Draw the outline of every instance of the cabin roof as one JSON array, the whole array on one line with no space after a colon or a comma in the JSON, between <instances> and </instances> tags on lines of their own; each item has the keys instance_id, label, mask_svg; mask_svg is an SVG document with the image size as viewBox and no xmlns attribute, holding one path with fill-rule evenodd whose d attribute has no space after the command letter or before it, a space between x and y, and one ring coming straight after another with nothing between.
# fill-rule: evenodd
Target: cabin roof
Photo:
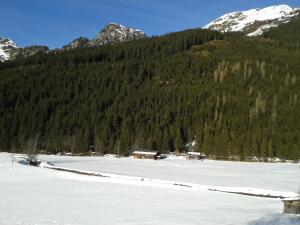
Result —
<instances>
[{"instance_id":1,"label":"cabin roof","mask_svg":"<svg viewBox=\"0 0 300 225\"><path fill-rule=\"evenodd\" d=\"M199 152L188 152L188 155L200 156L203 155Z\"/></svg>"},{"instance_id":2,"label":"cabin roof","mask_svg":"<svg viewBox=\"0 0 300 225\"><path fill-rule=\"evenodd\" d=\"M296 196L298 197L286 198L285 198L281 201L300 201L300 196Z\"/></svg>"},{"instance_id":3,"label":"cabin roof","mask_svg":"<svg viewBox=\"0 0 300 225\"><path fill-rule=\"evenodd\" d=\"M150 151L134 151L133 154L137 154L148 155L154 155L154 156L158 154L158 152Z\"/></svg>"}]
</instances>

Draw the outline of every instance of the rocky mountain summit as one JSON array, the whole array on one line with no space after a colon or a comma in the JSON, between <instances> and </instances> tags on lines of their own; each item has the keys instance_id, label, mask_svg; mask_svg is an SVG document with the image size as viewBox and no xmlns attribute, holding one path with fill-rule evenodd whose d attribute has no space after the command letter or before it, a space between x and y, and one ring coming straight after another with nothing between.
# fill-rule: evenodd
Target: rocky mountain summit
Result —
<instances>
[{"instance_id":1,"label":"rocky mountain summit","mask_svg":"<svg viewBox=\"0 0 300 225\"><path fill-rule=\"evenodd\" d=\"M82 47L96 47L124 42L141 39L147 37L145 33L142 31L137 29L129 28L126 27L122 25L113 23L110 23L104 27L96 37L95 39L89 40L89 39L85 37L81 37L72 41L72 42L62 48L65 50L68 50L77 48Z\"/></svg>"},{"instance_id":2,"label":"rocky mountain summit","mask_svg":"<svg viewBox=\"0 0 300 225\"><path fill-rule=\"evenodd\" d=\"M233 12L222 16L202 28L215 30L223 32L240 31L245 32L249 36L255 36L259 35L273 27L276 27L281 24L286 23L292 20L295 16L299 15L300 8L294 8L294 9L287 5L279 5L275 6L271 6L266 8L260 9L252 9L247 11Z\"/></svg>"},{"instance_id":3,"label":"rocky mountain summit","mask_svg":"<svg viewBox=\"0 0 300 225\"><path fill-rule=\"evenodd\" d=\"M112 23L104 27L100 32L95 39L90 41L88 45L93 47L124 42L129 41L136 40L144 38L146 38L146 34L142 31L137 29L129 28L123 26L118 24Z\"/></svg>"},{"instance_id":4,"label":"rocky mountain summit","mask_svg":"<svg viewBox=\"0 0 300 225\"><path fill-rule=\"evenodd\" d=\"M78 38L74 40L67 45L62 48L65 50L69 50L78 48L83 47L87 47L89 42L91 41L87 38L85 37L81 37L79 38Z\"/></svg>"}]
</instances>

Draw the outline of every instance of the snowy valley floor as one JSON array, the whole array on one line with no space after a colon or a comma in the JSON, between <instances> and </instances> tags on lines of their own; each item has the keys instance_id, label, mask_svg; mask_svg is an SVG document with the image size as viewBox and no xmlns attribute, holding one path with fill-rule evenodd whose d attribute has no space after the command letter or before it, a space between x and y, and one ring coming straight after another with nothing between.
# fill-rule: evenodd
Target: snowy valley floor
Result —
<instances>
[{"instance_id":1,"label":"snowy valley floor","mask_svg":"<svg viewBox=\"0 0 300 225\"><path fill-rule=\"evenodd\" d=\"M293 193L298 191L300 176L300 164L277 164L206 161L201 162L180 160L155 161L147 160L135 160L131 158L116 159L111 157L93 158L46 156L40 156L41 159L52 163L56 166L77 170L92 171L122 177L119 181L115 179L106 179L41 168L32 167L16 164L12 165L10 154L0 152L0 225L113 225L117 224L132 225L188 225L192 224L207 225L257 225L272 224L277 225L300 224L300 217L281 215L283 205L280 199L263 198L207 191L203 189L193 189L177 186L170 186L163 182L171 181L213 186L250 188ZM131 177L136 177L159 181L155 183L132 182Z\"/></svg>"}]
</instances>

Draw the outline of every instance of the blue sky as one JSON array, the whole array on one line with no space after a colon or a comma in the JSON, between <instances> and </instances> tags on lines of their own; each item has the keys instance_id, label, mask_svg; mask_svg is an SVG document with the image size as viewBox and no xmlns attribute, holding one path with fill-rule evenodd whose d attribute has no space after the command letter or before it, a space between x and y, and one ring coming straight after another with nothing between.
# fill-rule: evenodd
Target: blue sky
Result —
<instances>
[{"instance_id":1,"label":"blue sky","mask_svg":"<svg viewBox=\"0 0 300 225\"><path fill-rule=\"evenodd\" d=\"M85 36L92 39L101 29L105 25L111 22L115 22L127 26L141 29L146 32L149 36L164 34L173 31L178 31L190 28L200 27L204 25L225 13L240 10L246 10L252 8L258 8L280 4L287 4L293 7L300 6L300 0L286 0L284 1L270 0L170 0L10 0L1 2L0 29L0 37L9 37L22 47L30 45L46 45L52 48L60 47L76 38L80 36Z\"/></svg>"}]
</instances>

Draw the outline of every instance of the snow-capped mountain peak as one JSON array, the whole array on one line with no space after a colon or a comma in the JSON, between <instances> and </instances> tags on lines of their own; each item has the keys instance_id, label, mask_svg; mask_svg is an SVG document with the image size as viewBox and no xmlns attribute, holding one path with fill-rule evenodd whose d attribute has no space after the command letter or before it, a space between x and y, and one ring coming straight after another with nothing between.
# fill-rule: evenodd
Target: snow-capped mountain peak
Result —
<instances>
[{"instance_id":1,"label":"snow-capped mountain peak","mask_svg":"<svg viewBox=\"0 0 300 225\"><path fill-rule=\"evenodd\" d=\"M275 5L277 6L272 6L261 9L253 9L245 11L241 11L229 13L222 16L204 27L202 28L216 30L223 32L237 31L241 31L246 32L248 36L261 35L264 31L268 30L273 27L277 27L280 24L288 22L294 17L299 14L299 8L294 9L287 5Z\"/></svg>"},{"instance_id":2,"label":"snow-capped mountain peak","mask_svg":"<svg viewBox=\"0 0 300 225\"><path fill-rule=\"evenodd\" d=\"M0 38L0 62L2 62L11 59L17 52L18 48L17 46L11 39L7 38Z\"/></svg>"}]
</instances>

